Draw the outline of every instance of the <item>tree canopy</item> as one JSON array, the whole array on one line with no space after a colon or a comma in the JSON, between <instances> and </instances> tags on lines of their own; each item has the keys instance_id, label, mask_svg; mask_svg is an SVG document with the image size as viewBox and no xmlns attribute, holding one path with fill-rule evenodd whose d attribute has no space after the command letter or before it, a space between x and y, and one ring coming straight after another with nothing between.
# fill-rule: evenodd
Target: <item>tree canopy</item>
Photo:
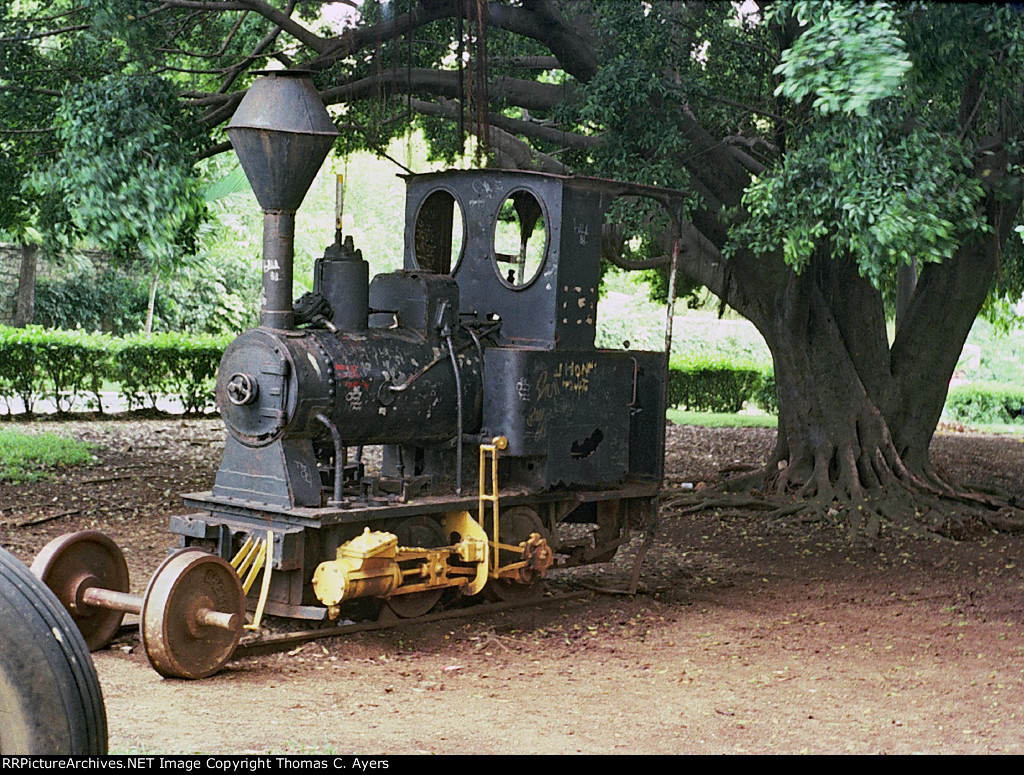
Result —
<instances>
[{"instance_id":1,"label":"tree canopy","mask_svg":"<svg viewBox=\"0 0 1024 775\"><path fill-rule=\"evenodd\" d=\"M81 101L113 107L120 87L139 108L118 132L139 142L115 177L142 191L148 175L226 150L223 128L259 68L308 69L343 134L335 149L379 148L411 127L421 127L436 155L453 159L473 136L480 164L595 174L691 192L679 270L756 324L774 356L780 412L778 446L764 470L741 483L775 495L774 508L844 515L853 530L876 531L892 521L910 529L963 533L978 525L1014 527L1019 517L1008 500L964 490L930 465L928 449L963 342L985 300L1016 298L1024 287L1017 224L1022 195L1024 17L1015 5L828 1L735 3L670 0L405 0L330 3L311 0L19 0L3 4L0 44L0 142L5 153L0 226L14 223L32 208L75 211L43 221L94 231L89 194L77 190L93 158L109 168L110 124ZM900 267L912 267L913 290L891 343L885 323ZM72 185L55 196L53 186L28 198L19 182L56 155L55 175ZM620 234L608 243L657 256L657 239L627 240ZM187 236L188 217L159 226ZM148 235L120 227L116 237L143 242ZM172 151L166 140L172 133L191 156ZM183 187L166 202L189 200L183 176ZM349 27L331 20L349 11Z\"/></svg>"}]
</instances>

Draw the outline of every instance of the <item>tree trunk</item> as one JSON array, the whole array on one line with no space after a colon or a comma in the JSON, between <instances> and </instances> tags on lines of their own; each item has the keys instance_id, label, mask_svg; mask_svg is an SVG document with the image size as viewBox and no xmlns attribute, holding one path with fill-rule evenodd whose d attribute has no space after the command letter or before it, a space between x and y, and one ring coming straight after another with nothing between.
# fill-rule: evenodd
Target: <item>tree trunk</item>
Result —
<instances>
[{"instance_id":1,"label":"tree trunk","mask_svg":"<svg viewBox=\"0 0 1024 775\"><path fill-rule=\"evenodd\" d=\"M879 358L878 348L886 345L884 315L861 317L855 337L844 331L843 304L830 304L820 284L822 272L792 277L785 293L785 311L766 335L774 360L779 410L778 434L775 450L760 473L728 483L728 489L743 489L753 484L782 499L779 506L784 512L796 510L832 521L846 521L852 533L876 535L884 523L895 523L916 533L931 530L962 536L976 520L979 502L944 480L929 464L928 447L934 422L925 434L906 426L922 422L921 418L892 411L900 403L898 386L888 371L888 357ZM935 396L920 396L925 404L943 404L946 384L938 378L927 387ZM912 439L898 449L896 438Z\"/></svg>"},{"instance_id":2,"label":"tree trunk","mask_svg":"<svg viewBox=\"0 0 1024 775\"><path fill-rule=\"evenodd\" d=\"M1019 529L1023 524L1010 501L964 489L946 478L930 461L929 447L946 399L949 379L996 271L999 241L1006 237L995 226L991 233L968 238L955 257L944 262L926 264L892 346L888 341L881 293L860 276L852 259L820 254L800 276L790 271L778 285L732 290L732 298L756 305L771 305L777 314L760 318L759 327L773 355L779 408L778 436L775 451L761 472L729 483L729 490L757 486L777 496L797 497L800 506L779 504L783 511L806 511L831 520L845 520L854 532L875 535L886 522L914 532L934 531L963 537L980 528ZM743 286L746 277L742 262L737 262L731 282ZM993 210L993 225L1013 221Z\"/></svg>"},{"instance_id":3,"label":"tree trunk","mask_svg":"<svg viewBox=\"0 0 1024 775\"><path fill-rule=\"evenodd\" d=\"M32 323L34 312L34 301L38 250L35 245L24 244L22 248L22 258L20 268L19 284L16 301L16 307L12 323L14 327L23 328Z\"/></svg>"},{"instance_id":4,"label":"tree trunk","mask_svg":"<svg viewBox=\"0 0 1024 775\"><path fill-rule=\"evenodd\" d=\"M924 262L914 289L907 298L895 340L889 345L882 294L860 275L853 258L821 252L799 276L776 255L757 255L738 247L727 257L720 252L728 240L727 222L745 217L741 196L749 176L748 168L684 115L685 135L695 146L688 169L694 186L708 206L694 211L682 235L681 270L694 281L704 285L758 328L773 354L779 411L776 450L761 471L726 482L726 490L752 489L760 497L771 494L779 513L811 512L826 520L845 521L855 533L874 533L892 521L913 532L936 531L959 536L979 528L1021 529L1021 514L1009 499L967 491L949 481L930 461L929 448L945 402L949 381L967 336L998 271L1002 247L1011 234L1022 199L1020 186L990 187L984 205L989 229L968 234L956 255L941 262ZM995 155L974 172L980 181L997 181L1007 159Z\"/></svg>"},{"instance_id":5,"label":"tree trunk","mask_svg":"<svg viewBox=\"0 0 1024 775\"><path fill-rule=\"evenodd\" d=\"M918 275L918 262L915 256L910 264L900 263L897 269L896 314L896 327L900 326L905 316L915 289Z\"/></svg>"},{"instance_id":6,"label":"tree trunk","mask_svg":"<svg viewBox=\"0 0 1024 775\"><path fill-rule=\"evenodd\" d=\"M158 275L155 271L151 281L144 329L144 333L148 335L152 333L152 329L155 306L155 298L158 285Z\"/></svg>"}]
</instances>

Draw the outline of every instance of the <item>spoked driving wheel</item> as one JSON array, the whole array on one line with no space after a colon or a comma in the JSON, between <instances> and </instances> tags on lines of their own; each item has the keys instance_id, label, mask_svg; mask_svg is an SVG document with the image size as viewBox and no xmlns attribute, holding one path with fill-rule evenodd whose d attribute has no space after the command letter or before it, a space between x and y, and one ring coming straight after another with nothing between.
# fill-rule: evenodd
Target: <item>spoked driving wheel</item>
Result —
<instances>
[{"instance_id":1,"label":"spoked driving wheel","mask_svg":"<svg viewBox=\"0 0 1024 775\"><path fill-rule=\"evenodd\" d=\"M430 548L444 546L447 541L440 524L427 516L417 516L403 520L395 526L393 532L397 537L399 546L407 547ZM387 606L398 618L415 618L426 614L439 602L444 593L444 588L391 596L387 601Z\"/></svg>"}]
</instances>

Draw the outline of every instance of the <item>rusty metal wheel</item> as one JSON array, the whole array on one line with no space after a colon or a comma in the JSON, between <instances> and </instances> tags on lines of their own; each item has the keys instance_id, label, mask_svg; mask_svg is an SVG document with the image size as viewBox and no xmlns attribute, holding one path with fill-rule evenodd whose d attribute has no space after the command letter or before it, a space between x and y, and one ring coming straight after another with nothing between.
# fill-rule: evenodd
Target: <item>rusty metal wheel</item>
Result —
<instances>
[{"instance_id":1,"label":"rusty metal wheel","mask_svg":"<svg viewBox=\"0 0 1024 775\"><path fill-rule=\"evenodd\" d=\"M208 677L221 669L231 657L237 645L244 625L245 597L239 577L229 563L219 557L195 548L187 548L170 555L152 577L143 600L141 616L141 634L146 653L154 669L164 677L196 679Z\"/></svg>"},{"instance_id":2,"label":"rusty metal wheel","mask_svg":"<svg viewBox=\"0 0 1024 775\"><path fill-rule=\"evenodd\" d=\"M439 523L427 516L417 516L403 520L395 526L392 532L398 537L398 545L406 547L429 548L444 546L446 542L444 533ZM398 618L414 618L424 615L434 608L443 596L445 589L438 589L389 597L386 605Z\"/></svg>"},{"instance_id":3,"label":"rusty metal wheel","mask_svg":"<svg viewBox=\"0 0 1024 775\"><path fill-rule=\"evenodd\" d=\"M32 563L31 570L52 591L71 616L82 635L90 651L96 651L107 645L116 633L124 618L123 612L83 604L83 595L88 588L93 587L126 593L130 591L128 569L123 554L111 538L99 531L87 530L58 537L44 547Z\"/></svg>"},{"instance_id":4,"label":"rusty metal wheel","mask_svg":"<svg viewBox=\"0 0 1024 775\"><path fill-rule=\"evenodd\" d=\"M536 533L550 542L550 536L536 511L530 507L520 505L501 510L499 514L500 542L507 545L517 545L527 540L531 533ZM525 602L541 598L545 590L545 585L542 579L537 578L530 583L524 583L508 579L490 579L482 592L488 599L498 602ZM499 554L499 565L505 565L520 560L521 556L509 550L501 550ZM489 520L487 527L489 532L492 528Z\"/></svg>"}]
</instances>

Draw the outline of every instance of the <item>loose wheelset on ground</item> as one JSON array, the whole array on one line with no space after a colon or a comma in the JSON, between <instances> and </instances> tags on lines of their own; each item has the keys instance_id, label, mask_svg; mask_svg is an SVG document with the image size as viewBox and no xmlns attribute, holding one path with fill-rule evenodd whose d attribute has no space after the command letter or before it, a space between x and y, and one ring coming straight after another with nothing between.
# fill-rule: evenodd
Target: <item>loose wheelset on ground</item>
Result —
<instances>
[{"instance_id":1,"label":"loose wheelset on ground","mask_svg":"<svg viewBox=\"0 0 1024 775\"><path fill-rule=\"evenodd\" d=\"M223 667L235 650L244 625L245 598L240 579L231 566L221 558L198 549L183 549L170 555L154 573L143 596L129 594L128 571L122 552L108 536L97 531L83 531L56 538L37 555L31 570L54 592L80 629L91 651L106 646L116 633L126 613L140 614L140 634L151 665L163 676L192 679L209 677Z\"/></svg>"}]
</instances>

